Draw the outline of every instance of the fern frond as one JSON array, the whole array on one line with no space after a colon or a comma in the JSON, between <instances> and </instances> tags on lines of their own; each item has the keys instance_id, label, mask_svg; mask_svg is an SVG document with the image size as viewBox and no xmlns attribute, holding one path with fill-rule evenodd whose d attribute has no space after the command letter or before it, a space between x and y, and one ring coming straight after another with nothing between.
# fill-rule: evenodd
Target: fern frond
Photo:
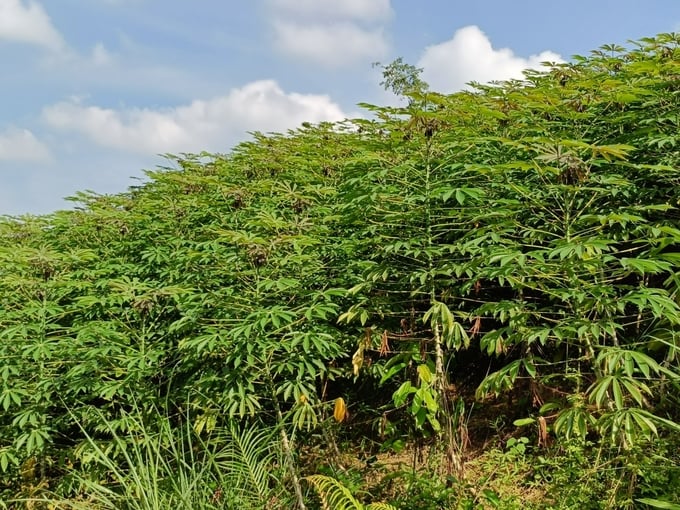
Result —
<instances>
[{"instance_id":1,"label":"fern frond","mask_svg":"<svg viewBox=\"0 0 680 510\"><path fill-rule=\"evenodd\" d=\"M245 500L262 501L267 499L267 495L271 492L270 487L272 476L271 466L275 464L276 452L271 448L272 442L272 431L254 425L248 428L239 428L232 424L228 434L227 441L228 446L217 454L215 459L220 468L224 478L228 482L230 492L237 495Z\"/></svg>"},{"instance_id":2,"label":"fern frond","mask_svg":"<svg viewBox=\"0 0 680 510\"><path fill-rule=\"evenodd\" d=\"M319 494L323 506L323 510L397 510L396 507L386 503L378 502L364 505L353 496L347 487L334 478L322 475L311 475L305 478L316 490Z\"/></svg>"},{"instance_id":3,"label":"fern frond","mask_svg":"<svg viewBox=\"0 0 680 510\"><path fill-rule=\"evenodd\" d=\"M375 502L377 503L372 503L365 507L366 509L367 510L397 510L397 508L392 505L385 503L379 502Z\"/></svg>"},{"instance_id":4,"label":"fern frond","mask_svg":"<svg viewBox=\"0 0 680 510\"><path fill-rule=\"evenodd\" d=\"M344 485L334 478L322 475L311 475L304 478L316 489L319 494L324 510L364 510L364 505L359 502Z\"/></svg>"}]
</instances>

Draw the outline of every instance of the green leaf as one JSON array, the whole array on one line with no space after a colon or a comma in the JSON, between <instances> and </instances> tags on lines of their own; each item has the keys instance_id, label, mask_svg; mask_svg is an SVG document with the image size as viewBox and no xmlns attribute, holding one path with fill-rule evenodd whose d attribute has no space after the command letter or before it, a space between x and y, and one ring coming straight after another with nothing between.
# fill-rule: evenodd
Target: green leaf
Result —
<instances>
[{"instance_id":1,"label":"green leaf","mask_svg":"<svg viewBox=\"0 0 680 510\"><path fill-rule=\"evenodd\" d=\"M424 383L428 385L432 383L434 377L432 373L427 365L422 364L418 366L417 370L420 380Z\"/></svg>"},{"instance_id":2,"label":"green leaf","mask_svg":"<svg viewBox=\"0 0 680 510\"><path fill-rule=\"evenodd\" d=\"M641 498L636 500L637 502L656 508L664 509L669 510L680 510L680 504L677 504L670 502L656 499L648 498Z\"/></svg>"}]
</instances>

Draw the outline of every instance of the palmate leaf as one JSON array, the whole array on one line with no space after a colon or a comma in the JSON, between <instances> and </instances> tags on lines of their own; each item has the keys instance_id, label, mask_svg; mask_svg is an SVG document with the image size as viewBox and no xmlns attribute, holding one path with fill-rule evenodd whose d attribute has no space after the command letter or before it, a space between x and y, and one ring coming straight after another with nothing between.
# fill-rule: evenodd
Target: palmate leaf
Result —
<instances>
[{"instance_id":1,"label":"palmate leaf","mask_svg":"<svg viewBox=\"0 0 680 510\"><path fill-rule=\"evenodd\" d=\"M438 301L434 301L429 309L427 310L422 319L425 323L429 322L433 330L436 328L441 327L442 338L445 345L450 348L457 349L465 348L469 346L470 340L468 333L462 325L457 321L449 308L445 303Z\"/></svg>"},{"instance_id":2,"label":"palmate leaf","mask_svg":"<svg viewBox=\"0 0 680 510\"><path fill-rule=\"evenodd\" d=\"M668 292L664 289L643 288L643 289L632 291L621 297L621 303L629 303L637 306L639 310L651 312L655 318L662 318L674 324L680 324L680 306L670 297Z\"/></svg>"},{"instance_id":3,"label":"palmate leaf","mask_svg":"<svg viewBox=\"0 0 680 510\"><path fill-rule=\"evenodd\" d=\"M667 272L673 268L673 264L663 260L655 260L635 258L624 258L626 257L620 259L620 263L624 268L635 272L639 274L657 274Z\"/></svg>"},{"instance_id":4,"label":"palmate leaf","mask_svg":"<svg viewBox=\"0 0 680 510\"><path fill-rule=\"evenodd\" d=\"M595 361L602 367L603 373L612 374L620 370L628 377L637 377L640 375L646 379L650 379L654 375L664 374L670 378L676 380L680 378L680 374L659 364L654 358L644 352L629 349L625 349L614 347L602 347Z\"/></svg>"},{"instance_id":5,"label":"palmate leaf","mask_svg":"<svg viewBox=\"0 0 680 510\"><path fill-rule=\"evenodd\" d=\"M659 435L653 419L653 415L640 409L632 408L618 408L617 410L603 414L597 421L596 426L602 435L609 438L613 444L617 444L626 449L630 449L633 445L638 444L640 440L649 441Z\"/></svg>"},{"instance_id":6,"label":"palmate leaf","mask_svg":"<svg viewBox=\"0 0 680 510\"><path fill-rule=\"evenodd\" d=\"M309 431L317 427L319 420L316 410L309 401L308 397L305 395L301 395L298 400L292 412L291 420L295 428L296 429Z\"/></svg>"},{"instance_id":7,"label":"palmate leaf","mask_svg":"<svg viewBox=\"0 0 680 510\"><path fill-rule=\"evenodd\" d=\"M482 399L492 394L497 396L512 388L519 374L522 367L526 368L525 360L519 359L510 363L501 369L486 376L477 389L475 394L477 398ZM530 363L529 370L535 369L533 363Z\"/></svg>"},{"instance_id":8,"label":"palmate leaf","mask_svg":"<svg viewBox=\"0 0 680 510\"><path fill-rule=\"evenodd\" d=\"M572 438L579 438L583 441L591 430L597 423L596 419L588 410L581 406L575 404L575 406L562 410L558 415L553 427L556 434L563 437L568 440Z\"/></svg>"},{"instance_id":9,"label":"palmate leaf","mask_svg":"<svg viewBox=\"0 0 680 510\"><path fill-rule=\"evenodd\" d=\"M591 146L593 157L602 157L608 161L617 160L624 160L628 159L628 156L631 151L636 150L634 146L622 144L613 144L609 145L603 145ZM641 89L645 94L649 92L648 91Z\"/></svg>"}]
</instances>

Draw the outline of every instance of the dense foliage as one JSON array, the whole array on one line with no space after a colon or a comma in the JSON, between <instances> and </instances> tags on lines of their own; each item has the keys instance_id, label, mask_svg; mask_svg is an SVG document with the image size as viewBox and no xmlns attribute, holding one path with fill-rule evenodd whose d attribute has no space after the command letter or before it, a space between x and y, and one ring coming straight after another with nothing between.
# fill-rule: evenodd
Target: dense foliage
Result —
<instances>
[{"instance_id":1,"label":"dense foliage","mask_svg":"<svg viewBox=\"0 0 680 510\"><path fill-rule=\"evenodd\" d=\"M665 34L635 42L629 49L613 45L515 81L475 87L474 91L445 95L429 91L416 70L400 61L384 68L385 84L406 97L402 107L365 106L371 117L335 124L307 125L285 134L257 135L228 154L168 155L172 166L147 173L148 181L119 195L78 194L75 209L46 216L5 218L0 224L0 483L11 506L74 508L269 508L314 505L313 486L337 505L360 509L364 504L336 479L355 485L339 449L372 453L430 448L424 467L391 473L365 497L365 504L388 508L379 499L407 508L510 508L531 503L494 485L497 468L483 470L484 460L511 467L506 479L543 492L535 506L609 508L639 504L670 505L680 486L680 35ZM149 480L140 474L151 458L163 459ZM396 475L412 489L408 495L389 486ZM143 505L140 494L156 494L149 487L166 495ZM474 462L469 453L471 442L483 449ZM485 472L475 483L466 464ZM312 475L314 469L330 471L336 478ZM319 447L326 459L310 460ZM194 489L205 491L193 499L185 495Z\"/></svg>"}]
</instances>

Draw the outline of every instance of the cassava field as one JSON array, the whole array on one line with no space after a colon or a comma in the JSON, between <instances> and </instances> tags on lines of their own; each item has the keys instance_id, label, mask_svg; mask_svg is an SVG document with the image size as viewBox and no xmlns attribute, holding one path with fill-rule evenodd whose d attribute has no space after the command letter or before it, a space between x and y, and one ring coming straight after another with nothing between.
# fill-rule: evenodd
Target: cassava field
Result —
<instances>
[{"instance_id":1,"label":"cassava field","mask_svg":"<svg viewBox=\"0 0 680 510\"><path fill-rule=\"evenodd\" d=\"M620 46L610 45L516 81L474 86L473 91L442 95L428 89L418 70L400 60L382 67L385 87L403 97L399 107L363 105L365 117L334 124L308 125L284 134L260 134L225 154L167 155L168 167L147 172L147 181L115 196L86 191L73 197L74 209L43 216L4 217L0 222L0 506L11 509L163 510L244 509L547 509L680 508L680 34L663 34Z\"/></svg>"}]
</instances>

